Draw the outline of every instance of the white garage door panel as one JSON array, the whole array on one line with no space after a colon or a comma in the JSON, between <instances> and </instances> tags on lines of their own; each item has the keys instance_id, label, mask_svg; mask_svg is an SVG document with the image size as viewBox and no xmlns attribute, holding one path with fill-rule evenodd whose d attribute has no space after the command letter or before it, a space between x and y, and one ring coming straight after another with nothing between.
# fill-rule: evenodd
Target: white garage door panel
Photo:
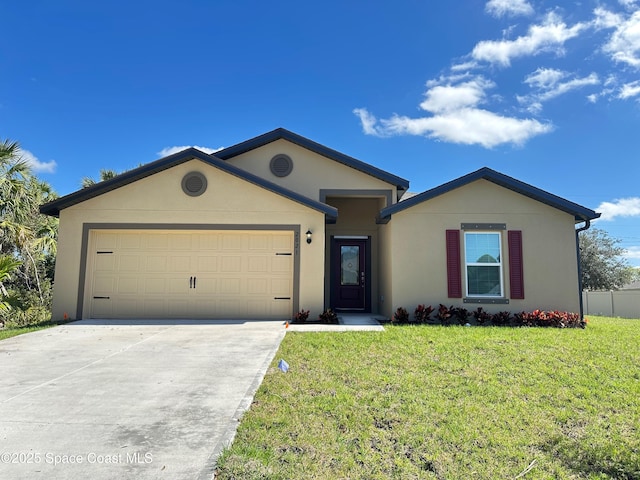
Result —
<instances>
[{"instance_id":1,"label":"white garage door panel","mask_svg":"<svg viewBox=\"0 0 640 480\"><path fill-rule=\"evenodd\" d=\"M94 318L289 318L293 308L293 233L277 231L91 231L87 277L86 300L90 316Z\"/></svg>"}]
</instances>

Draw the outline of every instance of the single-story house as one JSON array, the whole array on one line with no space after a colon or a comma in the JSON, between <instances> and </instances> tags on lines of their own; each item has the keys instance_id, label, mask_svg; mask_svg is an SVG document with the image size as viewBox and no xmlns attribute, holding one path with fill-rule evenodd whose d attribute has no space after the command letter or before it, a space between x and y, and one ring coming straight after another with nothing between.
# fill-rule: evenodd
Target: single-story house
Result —
<instances>
[{"instance_id":1,"label":"single-story house","mask_svg":"<svg viewBox=\"0 0 640 480\"><path fill-rule=\"evenodd\" d=\"M599 213L485 167L403 201L409 181L281 128L209 155L192 147L43 205L40 212L60 218L53 305L53 318L268 318L287 319L303 308L315 315L327 308L391 316L400 305L411 311L418 303L451 305L517 312L536 309L580 310L576 227L598 217Z\"/></svg>"}]
</instances>

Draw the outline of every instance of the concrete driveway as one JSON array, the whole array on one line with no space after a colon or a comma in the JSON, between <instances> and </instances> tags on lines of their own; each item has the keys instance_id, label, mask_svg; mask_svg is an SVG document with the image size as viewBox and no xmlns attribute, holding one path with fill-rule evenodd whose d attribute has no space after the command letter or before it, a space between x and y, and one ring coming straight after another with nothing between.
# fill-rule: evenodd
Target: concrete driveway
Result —
<instances>
[{"instance_id":1,"label":"concrete driveway","mask_svg":"<svg viewBox=\"0 0 640 480\"><path fill-rule=\"evenodd\" d=\"M211 479L217 456L233 437L239 416L247 409L285 333L284 323L269 321L89 321L77 322L0 341L0 479L159 479Z\"/></svg>"}]
</instances>

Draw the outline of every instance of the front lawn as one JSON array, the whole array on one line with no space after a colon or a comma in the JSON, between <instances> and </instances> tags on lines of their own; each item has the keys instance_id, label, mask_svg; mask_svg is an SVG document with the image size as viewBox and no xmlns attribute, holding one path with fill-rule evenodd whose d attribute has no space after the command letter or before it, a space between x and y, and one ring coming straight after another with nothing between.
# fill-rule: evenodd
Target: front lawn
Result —
<instances>
[{"instance_id":1,"label":"front lawn","mask_svg":"<svg viewBox=\"0 0 640 480\"><path fill-rule=\"evenodd\" d=\"M241 421L234 444L221 455L218 464L218 479L411 479L640 479L640 321L592 317L586 329L412 326L387 326L385 332L311 333L288 333L250 408ZM286 375L275 368L281 357L291 366Z\"/></svg>"}]
</instances>

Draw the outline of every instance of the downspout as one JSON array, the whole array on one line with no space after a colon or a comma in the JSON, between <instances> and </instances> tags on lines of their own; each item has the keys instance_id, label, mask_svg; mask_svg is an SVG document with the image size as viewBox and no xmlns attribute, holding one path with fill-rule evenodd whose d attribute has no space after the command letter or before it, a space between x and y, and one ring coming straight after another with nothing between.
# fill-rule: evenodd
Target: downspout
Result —
<instances>
[{"instance_id":1,"label":"downspout","mask_svg":"<svg viewBox=\"0 0 640 480\"><path fill-rule=\"evenodd\" d=\"M579 311L581 321L584 319L583 304L583 295L582 288L583 290L582 279L582 267L580 253L580 248L579 233L586 230L590 228L590 220L583 217L585 225L575 230L576 240L576 246L578 274L579 305Z\"/></svg>"}]
</instances>

